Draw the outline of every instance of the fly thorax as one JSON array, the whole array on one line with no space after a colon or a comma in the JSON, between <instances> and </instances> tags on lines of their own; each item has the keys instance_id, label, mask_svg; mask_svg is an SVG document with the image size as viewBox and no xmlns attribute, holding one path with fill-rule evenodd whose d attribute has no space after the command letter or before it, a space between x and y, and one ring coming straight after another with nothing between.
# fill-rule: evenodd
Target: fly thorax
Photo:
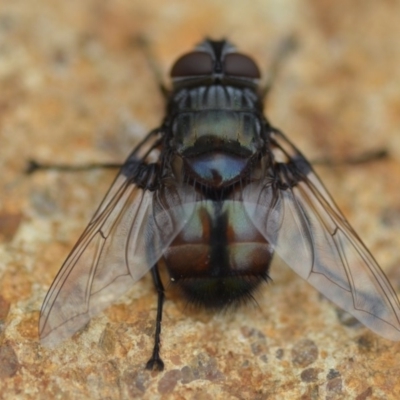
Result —
<instances>
[{"instance_id":1,"label":"fly thorax","mask_svg":"<svg viewBox=\"0 0 400 400\"><path fill-rule=\"evenodd\" d=\"M182 162L186 172L192 175L193 179L214 187L221 187L241 179L247 173L254 158L262 149L264 142L261 137L262 122L254 109L253 99L243 94L244 90L231 87L216 86L202 87L195 90L186 90L177 105L179 110L175 115L172 122L172 136L170 144L182 161L176 161L177 165Z\"/></svg>"}]
</instances>

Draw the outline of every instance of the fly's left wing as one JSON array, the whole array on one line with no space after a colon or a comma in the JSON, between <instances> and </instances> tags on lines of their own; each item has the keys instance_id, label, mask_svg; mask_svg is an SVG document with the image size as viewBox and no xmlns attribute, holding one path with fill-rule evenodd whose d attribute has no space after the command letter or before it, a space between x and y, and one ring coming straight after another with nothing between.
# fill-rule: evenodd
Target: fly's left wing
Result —
<instances>
[{"instance_id":1,"label":"fly's left wing","mask_svg":"<svg viewBox=\"0 0 400 400\"><path fill-rule=\"evenodd\" d=\"M151 153L156 151L160 136L159 132L152 132L145 140L129 157L99 208L63 265L45 298L40 315L39 328L41 341L44 345L53 346L70 336L85 325L92 317L116 300L150 269L155 264L186 222L186 212L190 214L190 205L183 205L180 193L173 185L154 191L147 190L138 185L138 180L153 179L149 170L150 166L142 161L150 161Z\"/></svg>"},{"instance_id":2,"label":"fly's left wing","mask_svg":"<svg viewBox=\"0 0 400 400\"><path fill-rule=\"evenodd\" d=\"M400 341L400 304L396 294L382 270L335 204L308 162L296 148L278 131L274 131L271 136L271 148L275 158L275 162L268 174L262 181L248 185L243 192L243 198L246 209L253 223L284 261L297 273L333 302L354 316L374 332L390 340Z\"/></svg>"}]
</instances>

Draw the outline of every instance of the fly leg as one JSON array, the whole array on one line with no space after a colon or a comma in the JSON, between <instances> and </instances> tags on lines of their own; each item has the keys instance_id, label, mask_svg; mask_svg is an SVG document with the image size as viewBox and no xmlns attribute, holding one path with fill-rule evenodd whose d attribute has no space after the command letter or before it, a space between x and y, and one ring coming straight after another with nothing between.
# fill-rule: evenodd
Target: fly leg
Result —
<instances>
[{"instance_id":1,"label":"fly leg","mask_svg":"<svg viewBox=\"0 0 400 400\"><path fill-rule=\"evenodd\" d=\"M345 158L340 160L336 160L331 158L323 158L311 160L311 164L318 165L332 166L349 165L356 165L384 159L389 158L389 153L387 149L382 148L375 150L369 151L356 155Z\"/></svg>"},{"instance_id":2,"label":"fly leg","mask_svg":"<svg viewBox=\"0 0 400 400\"><path fill-rule=\"evenodd\" d=\"M161 280L157 266L156 264L151 271L154 284L157 291L158 297L158 301L156 321L156 325L154 346L152 355L146 365L146 369L162 371L164 368L164 363L160 357L160 342L161 328L163 305L165 296L164 291L164 287Z\"/></svg>"},{"instance_id":3,"label":"fly leg","mask_svg":"<svg viewBox=\"0 0 400 400\"><path fill-rule=\"evenodd\" d=\"M167 87L163 81L161 69L155 59L148 42L145 37L141 36L136 38L136 42L142 51L148 63L150 69L156 81L160 91L164 98L168 99L170 92Z\"/></svg>"},{"instance_id":4,"label":"fly leg","mask_svg":"<svg viewBox=\"0 0 400 400\"><path fill-rule=\"evenodd\" d=\"M132 152L124 163L88 163L79 165L61 164L48 164L39 162L35 160L29 160L27 164L24 172L29 175L44 170L51 170L63 172L70 172L89 171L95 169L117 169L123 167L128 167L131 165L135 165L143 159L155 148L160 145L162 138L162 129L158 127L149 132L146 136L137 146Z\"/></svg>"},{"instance_id":5,"label":"fly leg","mask_svg":"<svg viewBox=\"0 0 400 400\"><path fill-rule=\"evenodd\" d=\"M24 172L29 175L34 173L40 170L56 170L58 171L69 172L86 171L96 169L114 169L121 168L124 164L116 163L90 163L82 165L55 164L49 164L37 162L36 160L29 160L27 164Z\"/></svg>"},{"instance_id":6,"label":"fly leg","mask_svg":"<svg viewBox=\"0 0 400 400\"><path fill-rule=\"evenodd\" d=\"M279 73L286 58L298 47L298 43L293 35L291 35L282 40L275 52L275 54L273 55L271 63L266 74L267 78L266 78L265 82L261 88L261 97L265 100L270 92L278 74Z\"/></svg>"}]
</instances>

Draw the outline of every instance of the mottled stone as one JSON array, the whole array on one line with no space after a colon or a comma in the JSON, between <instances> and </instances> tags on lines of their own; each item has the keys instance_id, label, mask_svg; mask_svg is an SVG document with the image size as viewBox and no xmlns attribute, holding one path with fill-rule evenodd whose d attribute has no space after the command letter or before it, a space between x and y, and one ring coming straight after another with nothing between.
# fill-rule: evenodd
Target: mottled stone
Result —
<instances>
[{"instance_id":1,"label":"mottled stone","mask_svg":"<svg viewBox=\"0 0 400 400\"><path fill-rule=\"evenodd\" d=\"M300 399L303 400L319 400L320 398L319 393L319 389L317 385L309 385L306 390L306 392L301 395Z\"/></svg>"},{"instance_id":2,"label":"mottled stone","mask_svg":"<svg viewBox=\"0 0 400 400\"><path fill-rule=\"evenodd\" d=\"M305 367L311 364L317 360L318 356L318 348L315 343L311 340L307 339L303 339L294 345L291 352L292 356L292 363L297 367Z\"/></svg>"},{"instance_id":3,"label":"mottled stone","mask_svg":"<svg viewBox=\"0 0 400 400\"><path fill-rule=\"evenodd\" d=\"M0 322L6 318L8 314L10 308L10 304L4 297L0 295Z\"/></svg>"},{"instance_id":4,"label":"mottled stone","mask_svg":"<svg viewBox=\"0 0 400 400\"><path fill-rule=\"evenodd\" d=\"M372 396L373 392L372 388L370 387L367 388L367 389L356 397L356 400L365 400Z\"/></svg>"},{"instance_id":5,"label":"mottled stone","mask_svg":"<svg viewBox=\"0 0 400 400\"><path fill-rule=\"evenodd\" d=\"M123 384L130 398L136 398L142 395L146 390L150 382L150 375L149 371L141 370L139 367L134 369L130 369L125 372L122 377Z\"/></svg>"},{"instance_id":6,"label":"mottled stone","mask_svg":"<svg viewBox=\"0 0 400 400\"><path fill-rule=\"evenodd\" d=\"M261 339L256 341L251 344L251 349L252 353L256 356L260 355L266 352L267 350L266 343L265 339Z\"/></svg>"},{"instance_id":7,"label":"mottled stone","mask_svg":"<svg viewBox=\"0 0 400 400\"><path fill-rule=\"evenodd\" d=\"M280 360L284 357L284 349L280 349L282 348L278 349L277 349L275 353L276 358Z\"/></svg>"},{"instance_id":8,"label":"mottled stone","mask_svg":"<svg viewBox=\"0 0 400 400\"><path fill-rule=\"evenodd\" d=\"M166 372L160 380L158 384L158 389L159 393L164 394L171 393L174 389L176 385L181 378L181 372L182 371L174 369L176 370L171 370Z\"/></svg>"},{"instance_id":9,"label":"mottled stone","mask_svg":"<svg viewBox=\"0 0 400 400\"><path fill-rule=\"evenodd\" d=\"M17 355L14 350L8 342L7 342L0 346L0 379L9 378L15 375L20 367L20 363L19 363Z\"/></svg>"},{"instance_id":10,"label":"mottled stone","mask_svg":"<svg viewBox=\"0 0 400 400\"><path fill-rule=\"evenodd\" d=\"M341 393L343 388L343 384L341 376L336 378L334 378L328 381L326 385L326 389L328 392Z\"/></svg>"},{"instance_id":11,"label":"mottled stone","mask_svg":"<svg viewBox=\"0 0 400 400\"><path fill-rule=\"evenodd\" d=\"M99 347L108 354L113 354L115 350L115 345L116 337L115 332L111 329L109 324L108 323L106 327L103 331L99 341Z\"/></svg>"},{"instance_id":12,"label":"mottled stone","mask_svg":"<svg viewBox=\"0 0 400 400\"><path fill-rule=\"evenodd\" d=\"M264 362L265 363L269 362L268 361L268 358L266 354L264 354L260 356L260 360Z\"/></svg>"},{"instance_id":13,"label":"mottled stone","mask_svg":"<svg viewBox=\"0 0 400 400\"><path fill-rule=\"evenodd\" d=\"M361 351L366 352L370 352L374 346L375 338L369 333L366 334L361 336L357 338L357 343Z\"/></svg>"},{"instance_id":14,"label":"mottled stone","mask_svg":"<svg viewBox=\"0 0 400 400\"><path fill-rule=\"evenodd\" d=\"M264 333L257 329L256 328L244 326L244 327L241 328L241 333L242 331L243 336L247 338L252 337L260 339L265 339L266 337Z\"/></svg>"},{"instance_id":15,"label":"mottled stone","mask_svg":"<svg viewBox=\"0 0 400 400\"><path fill-rule=\"evenodd\" d=\"M316 368L310 368L303 370L301 373L301 380L304 382L315 382L317 379L318 381L318 375L321 371L320 369Z\"/></svg>"},{"instance_id":16,"label":"mottled stone","mask_svg":"<svg viewBox=\"0 0 400 400\"><path fill-rule=\"evenodd\" d=\"M21 223L22 219L22 213L10 213L0 212L0 241L4 240L4 241L8 242L12 240L18 229Z\"/></svg>"},{"instance_id":17,"label":"mottled stone","mask_svg":"<svg viewBox=\"0 0 400 400\"><path fill-rule=\"evenodd\" d=\"M223 379L224 375L218 370L216 359L204 353L200 353L196 358L194 358L190 366L192 370L193 376L197 379L203 379L211 381Z\"/></svg>"},{"instance_id":18,"label":"mottled stone","mask_svg":"<svg viewBox=\"0 0 400 400\"><path fill-rule=\"evenodd\" d=\"M330 369L326 377L329 380L333 379L340 376L340 372L334 369Z\"/></svg>"},{"instance_id":19,"label":"mottled stone","mask_svg":"<svg viewBox=\"0 0 400 400\"><path fill-rule=\"evenodd\" d=\"M188 366L186 366L181 369L181 380L182 384L186 384L189 383L195 379L196 379L191 368Z\"/></svg>"},{"instance_id":20,"label":"mottled stone","mask_svg":"<svg viewBox=\"0 0 400 400\"><path fill-rule=\"evenodd\" d=\"M400 3L395 1L353 2L346 0L295 0L290 8L271 0L254 0L248 8L237 0L227 3L210 0L171 3L159 0L77 1L71 2L35 1L35 7L26 7L26 2L6 0L0 6L0 282L0 391L2 400L27 399L159 399L184 400L283 399L326 400L390 398L400 393L399 366L400 343L380 338L333 305L286 266L274 260L270 272L273 280L260 287L249 306L221 314L192 312L178 296L172 296L167 284L161 338L161 353L166 369L160 373L143 369L152 351L157 297L149 274L132 286L132 290L90 322L83 332L50 350L40 345L38 338L39 310L49 286L113 181L116 171L95 170L78 173L43 171L27 176L23 173L29 159L75 165L91 162L122 162L137 143L163 120L165 105L149 65L136 39L145 36L165 84L169 85L168 73L174 60L206 36L216 39L226 37L238 45L238 50L255 58L265 79L284 38L292 34L298 45L280 64L266 103L267 117L311 160L346 160L379 149L387 149L390 157L357 165L316 165L317 173L357 233L362 237L399 294L400 290L399 256L400 152L400 53L398 49Z\"/></svg>"},{"instance_id":21,"label":"mottled stone","mask_svg":"<svg viewBox=\"0 0 400 400\"><path fill-rule=\"evenodd\" d=\"M336 312L338 319L342 325L347 327L352 328L362 327L362 325L355 317L339 308L338 309L337 307Z\"/></svg>"}]
</instances>

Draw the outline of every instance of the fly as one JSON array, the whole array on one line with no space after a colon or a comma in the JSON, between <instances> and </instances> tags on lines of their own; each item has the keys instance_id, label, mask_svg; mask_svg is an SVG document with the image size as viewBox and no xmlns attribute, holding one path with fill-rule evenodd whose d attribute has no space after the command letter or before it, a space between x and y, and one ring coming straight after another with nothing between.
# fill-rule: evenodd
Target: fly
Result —
<instances>
[{"instance_id":1,"label":"fly","mask_svg":"<svg viewBox=\"0 0 400 400\"><path fill-rule=\"evenodd\" d=\"M42 307L39 326L41 342L45 345L54 346L80 329L95 315L115 301L150 270L158 295L158 305L154 349L146 368L162 370L164 365L160 357L160 341L164 288L159 272L160 262L166 265L172 285L177 286L190 302L210 308L225 308L252 297L254 290L267 279L274 251L299 275L337 305L350 313L374 332L390 340L400 340L400 304L395 292L383 272L338 208L305 158L283 134L271 125L263 114L264 90L260 85L260 72L254 61L240 52L228 41L214 41L206 39L191 52L179 58L171 69L172 89L167 96L166 115L160 127L151 131L129 156L100 206L55 278Z\"/></svg>"}]
</instances>

